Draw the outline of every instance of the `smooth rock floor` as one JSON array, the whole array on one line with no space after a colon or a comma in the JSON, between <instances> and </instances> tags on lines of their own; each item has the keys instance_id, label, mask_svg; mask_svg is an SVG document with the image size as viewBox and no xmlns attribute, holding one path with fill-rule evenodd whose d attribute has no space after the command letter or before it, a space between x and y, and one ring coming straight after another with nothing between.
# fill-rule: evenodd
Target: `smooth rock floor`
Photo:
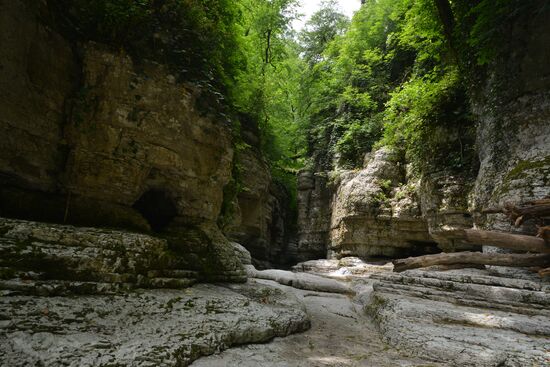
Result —
<instances>
[{"instance_id":1,"label":"smooth rock floor","mask_svg":"<svg viewBox=\"0 0 550 367\"><path fill-rule=\"evenodd\" d=\"M192 367L216 367L227 366L250 367L343 367L369 366L374 367L407 366L423 367L444 365L419 358L406 356L384 343L374 325L361 311L362 306L353 302L349 296L339 294L315 292L287 287L268 280L255 280L261 283L279 287L295 295L305 306L312 323L311 330L283 338L277 338L269 343L246 345L230 349L218 354L202 358L193 363Z\"/></svg>"}]
</instances>

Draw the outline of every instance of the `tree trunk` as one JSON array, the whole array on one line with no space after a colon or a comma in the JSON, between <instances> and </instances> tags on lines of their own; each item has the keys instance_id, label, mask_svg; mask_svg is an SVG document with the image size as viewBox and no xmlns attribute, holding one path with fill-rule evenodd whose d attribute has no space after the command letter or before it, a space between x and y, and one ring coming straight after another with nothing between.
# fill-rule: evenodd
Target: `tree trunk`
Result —
<instances>
[{"instance_id":1,"label":"tree trunk","mask_svg":"<svg viewBox=\"0 0 550 367\"><path fill-rule=\"evenodd\" d=\"M453 61L458 61L457 54L454 43L454 35L453 37L455 22L454 17L449 0L434 0L438 13L438 15L443 26L444 35L447 40L452 57L456 60Z\"/></svg>"},{"instance_id":2,"label":"tree trunk","mask_svg":"<svg viewBox=\"0 0 550 367\"><path fill-rule=\"evenodd\" d=\"M400 259L393 261L395 272L400 272L406 270L420 268L437 265L449 265L464 264L464 268L469 265L490 265L501 266L522 267L545 266L550 265L550 254L506 254L492 253L470 252L459 252L455 253L445 253Z\"/></svg>"},{"instance_id":3,"label":"tree trunk","mask_svg":"<svg viewBox=\"0 0 550 367\"><path fill-rule=\"evenodd\" d=\"M490 246L528 252L546 253L550 253L550 246L547 246L544 239L533 236L521 235L500 232L479 230L472 229L464 230L464 239L468 242L474 244ZM460 238L460 232L456 235Z\"/></svg>"},{"instance_id":4,"label":"tree trunk","mask_svg":"<svg viewBox=\"0 0 550 367\"><path fill-rule=\"evenodd\" d=\"M519 226L525 221L533 218L550 217L550 198L544 198L546 199L535 200L517 205L511 204L507 204L502 208L492 208L481 211L485 214L502 213L508 216L513 223L517 226Z\"/></svg>"}]
</instances>

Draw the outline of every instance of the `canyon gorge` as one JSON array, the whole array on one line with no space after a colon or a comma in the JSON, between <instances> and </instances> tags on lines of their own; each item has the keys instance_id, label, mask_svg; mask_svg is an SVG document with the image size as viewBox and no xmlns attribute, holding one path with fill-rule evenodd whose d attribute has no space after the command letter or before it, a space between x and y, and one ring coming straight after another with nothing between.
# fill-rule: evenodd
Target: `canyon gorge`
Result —
<instances>
[{"instance_id":1,"label":"canyon gorge","mask_svg":"<svg viewBox=\"0 0 550 367\"><path fill-rule=\"evenodd\" d=\"M0 333L0 366L550 366L550 277L528 266L438 266L395 273L391 260L464 251L491 254L514 252L456 235L470 229L534 236L550 222L549 213L514 223L502 208L550 198L550 12L543 0L536 16L521 14L503 25L506 40L493 60L477 73L447 120L430 130L433 163L419 168L409 153L383 139L360 151L359 162L351 166L342 151L328 149L340 136L337 127L322 132L329 143L311 133L306 165L281 169L293 184L284 184L266 147L262 119L227 107L229 98L216 86L200 83L177 68L165 53L173 25L166 18L152 37L155 52L141 54L98 37L84 36L84 23L74 22L76 11L65 3L47 0L0 0ZM468 123L461 122L464 105Z\"/></svg>"}]
</instances>

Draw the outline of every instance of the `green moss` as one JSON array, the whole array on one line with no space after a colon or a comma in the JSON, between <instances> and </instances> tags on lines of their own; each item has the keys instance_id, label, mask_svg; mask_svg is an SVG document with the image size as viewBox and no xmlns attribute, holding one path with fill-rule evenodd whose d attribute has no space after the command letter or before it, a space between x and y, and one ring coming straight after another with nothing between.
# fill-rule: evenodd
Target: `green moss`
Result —
<instances>
[{"instance_id":1,"label":"green moss","mask_svg":"<svg viewBox=\"0 0 550 367\"><path fill-rule=\"evenodd\" d=\"M231 272L239 268L240 263L235 253L228 245L223 237L218 237L218 233L210 232L209 228L204 228L199 225L183 225L168 233L164 233L163 236L168 242L172 260L181 263L187 269L198 271L204 280L209 281L216 281L225 280L224 275L227 271Z\"/></svg>"},{"instance_id":2,"label":"green moss","mask_svg":"<svg viewBox=\"0 0 550 367\"><path fill-rule=\"evenodd\" d=\"M546 171L545 178L548 174L548 171L550 171L550 156L546 156L544 159L537 161L525 161L525 160L518 162L514 168L508 173L504 180L506 182L518 179L524 178L528 175L527 171L534 170L539 170Z\"/></svg>"},{"instance_id":3,"label":"green moss","mask_svg":"<svg viewBox=\"0 0 550 367\"><path fill-rule=\"evenodd\" d=\"M536 172L538 176L542 177L545 184L548 184L550 180L550 156L546 156L546 157L540 160L532 161L523 160L518 162L514 168L510 170L504 178L500 187L495 193L497 195L501 195L509 191L513 181L528 178L533 172Z\"/></svg>"},{"instance_id":4,"label":"green moss","mask_svg":"<svg viewBox=\"0 0 550 367\"><path fill-rule=\"evenodd\" d=\"M184 309L187 310L194 308L196 306L193 299L189 299L191 300L187 300L184 304Z\"/></svg>"}]
</instances>

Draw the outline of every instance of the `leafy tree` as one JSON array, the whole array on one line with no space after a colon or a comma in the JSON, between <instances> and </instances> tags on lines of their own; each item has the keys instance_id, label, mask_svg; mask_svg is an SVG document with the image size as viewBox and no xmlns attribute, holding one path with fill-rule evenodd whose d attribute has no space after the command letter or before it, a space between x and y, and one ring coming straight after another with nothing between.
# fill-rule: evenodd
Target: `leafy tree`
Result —
<instances>
[{"instance_id":1,"label":"leafy tree","mask_svg":"<svg viewBox=\"0 0 550 367\"><path fill-rule=\"evenodd\" d=\"M323 60L323 54L328 44L338 36L343 35L349 24L349 19L342 13L338 9L336 0L324 0L321 4L321 9L312 15L311 19L309 19L300 35L300 42L303 48L303 58L311 65L315 64Z\"/></svg>"}]
</instances>

